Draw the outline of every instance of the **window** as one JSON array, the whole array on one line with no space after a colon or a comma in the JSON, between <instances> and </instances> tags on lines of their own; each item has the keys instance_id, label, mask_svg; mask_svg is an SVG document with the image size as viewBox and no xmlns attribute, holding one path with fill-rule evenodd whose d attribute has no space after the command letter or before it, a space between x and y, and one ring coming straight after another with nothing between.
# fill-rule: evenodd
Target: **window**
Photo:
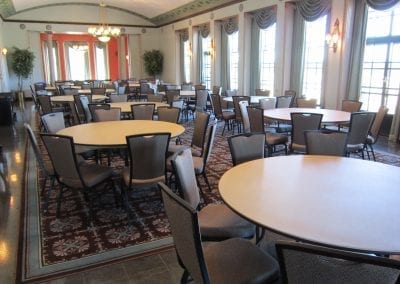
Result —
<instances>
[{"instance_id":1,"label":"window","mask_svg":"<svg viewBox=\"0 0 400 284\"><path fill-rule=\"evenodd\" d=\"M389 114L394 114L399 94L400 82L400 5L396 5L391 9L383 11L376 11L369 7L366 35L366 43L362 68L361 90L360 99L363 103L363 109L370 111L377 111L380 106L385 104L389 109Z\"/></svg>"},{"instance_id":2,"label":"window","mask_svg":"<svg viewBox=\"0 0 400 284\"><path fill-rule=\"evenodd\" d=\"M202 48L203 52L202 57L202 83L206 86L206 90L211 88L211 59L212 55L211 50L211 40L209 36L205 38L202 38Z\"/></svg>"},{"instance_id":3,"label":"window","mask_svg":"<svg viewBox=\"0 0 400 284\"><path fill-rule=\"evenodd\" d=\"M85 80L90 79L89 64L88 44L84 43L66 42L65 45L65 54L66 64L67 76L66 76L68 80Z\"/></svg>"},{"instance_id":4,"label":"window","mask_svg":"<svg viewBox=\"0 0 400 284\"><path fill-rule=\"evenodd\" d=\"M317 99L317 104L320 104L322 89L322 82L323 74L326 43L325 42L326 32L327 16L324 16L312 22L305 21L305 47L304 56L303 79L302 96L308 99Z\"/></svg>"},{"instance_id":5,"label":"window","mask_svg":"<svg viewBox=\"0 0 400 284\"><path fill-rule=\"evenodd\" d=\"M50 70L50 56L47 41L46 41L44 42L43 43L43 58L45 73L46 82L51 82L50 75L51 71ZM54 65L54 80L60 80L60 68L58 52L58 45L56 41L53 41L53 48L52 46L53 51L52 53Z\"/></svg>"},{"instance_id":6,"label":"window","mask_svg":"<svg viewBox=\"0 0 400 284\"><path fill-rule=\"evenodd\" d=\"M230 89L233 90L237 90L238 88L239 63L239 45L238 38L239 32L236 32L228 36L228 47L229 61Z\"/></svg>"},{"instance_id":7,"label":"window","mask_svg":"<svg viewBox=\"0 0 400 284\"><path fill-rule=\"evenodd\" d=\"M105 80L109 78L108 70L107 57L107 45L103 43L95 43L95 52L96 72L96 78L100 80Z\"/></svg>"},{"instance_id":8,"label":"window","mask_svg":"<svg viewBox=\"0 0 400 284\"><path fill-rule=\"evenodd\" d=\"M270 95L274 96L274 78L275 56L275 40L276 24L274 24L266 29L260 29L260 42L259 46L260 52L260 85L261 89L270 90Z\"/></svg>"},{"instance_id":9,"label":"window","mask_svg":"<svg viewBox=\"0 0 400 284\"><path fill-rule=\"evenodd\" d=\"M190 71L191 53L190 43L188 39L187 41L184 42L184 59L183 57L184 63L184 79L187 83L191 81L190 79L191 77Z\"/></svg>"}]
</instances>

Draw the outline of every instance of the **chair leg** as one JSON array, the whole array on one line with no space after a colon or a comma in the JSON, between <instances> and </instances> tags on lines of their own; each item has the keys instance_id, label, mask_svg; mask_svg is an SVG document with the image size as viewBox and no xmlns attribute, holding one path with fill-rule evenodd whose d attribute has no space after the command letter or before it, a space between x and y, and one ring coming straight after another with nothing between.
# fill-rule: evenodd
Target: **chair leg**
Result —
<instances>
[{"instance_id":1,"label":"chair leg","mask_svg":"<svg viewBox=\"0 0 400 284\"><path fill-rule=\"evenodd\" d=\"M187 270L185 269L182 275L180 282L182 284L188 283L189 274Z\"/></svg>"},{"instance_id":2,"label":"chair leg","mask_svg":"<svg viewBox=\"0 0 400 284\"><path fill-rule=\"evenodd\" d=\"M373 147L370 143L369 148L370 146L370 152L372 153L373 161L376 161L376 158Z\"/></svg>"},{"instance_id":3,"label":"chair leg","mask_svg":"<svg viewBox=\"0 0 400 284\"><path fill-rule=\"evenodd\" d=\"M205 181L208 187L210 192L211 192L211 186L210 185L207 177L205 172L204 170L202 174L203 176Z\"/></svg>"}]
</instances>

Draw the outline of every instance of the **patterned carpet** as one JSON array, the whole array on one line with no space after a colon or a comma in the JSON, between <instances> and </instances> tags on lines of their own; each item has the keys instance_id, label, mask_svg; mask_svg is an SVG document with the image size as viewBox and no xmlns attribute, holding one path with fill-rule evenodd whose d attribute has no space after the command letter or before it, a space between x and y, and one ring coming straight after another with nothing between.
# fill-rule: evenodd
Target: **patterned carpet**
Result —
<instances>
[{"instance_id":1,"label":"patterned carpet","mask_svg":"<svg viewBox=\"0 0 400 284\"><path fill-rule=\"evenodd\" d=\"M158 188L149 188L138 190L133 190L130 194L130 205L134 216L129 224L127 214L123 209L116 206L112 192L102 191L96 192L95 204L93 208L94 218L93 222L88 223L88 208L82 195L77 191L66 190L62 203L61 218L55 217L57 189L49 193L49 203L48 212L44 211L44 195L38 194L43 182L42 173L37 171L33 157L27 165L27 190L26 194L23 260L21 281L44 279L50 276L64 274L72 271L115 261L172 247L172 241L168 227L168 221L164 212ZM232 165L226 137L221 136L222 124L218 129L212 154L207 167L207 173L212 189L211 193L201 178L201 185L207 202L220 202L217 187L220 176ZM398 156L377 153L377 161L385 163L400 166L400 160ZM185 134L181 137L184 145L190 145L192 133L192 124L187 122ZM119 158L113 158L112 165L117 171L123 166L123 160ZM33 153L27 153L32 157ZM48 185L45 190L49 191Z\"/></svg>"}]
</instances>

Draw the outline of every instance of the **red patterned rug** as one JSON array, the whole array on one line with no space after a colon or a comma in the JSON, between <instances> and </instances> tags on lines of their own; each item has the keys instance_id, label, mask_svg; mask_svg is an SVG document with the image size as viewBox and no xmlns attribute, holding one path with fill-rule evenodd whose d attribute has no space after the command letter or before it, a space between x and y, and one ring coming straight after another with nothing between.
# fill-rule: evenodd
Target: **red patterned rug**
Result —
<instances>
[{"instance_id":1,"label":"red patterned rug","mask_svg":"<svg viewBox=\"0 0 400 284\"><path fill-rule=\"evenodd\" d=\"M99 192L93 207L94 217L92 222L88 222L88 208L82 195L77 191L66 190L62 203L61 216L58 220L55 215L57 190L52 191L49 195L49 201L48 212L44 210L44 195L39 194L43 180L42 173L37 168L33 154L29 146L27 156L27 165L24 219L24 225L20 271L20 282L42 281L88 268L171 248L172 244L168 222L163 207L159 190L155 188L150 188L134 190L130 193L130 205L133 213L132 222L128 222L127 214L124 209L116 207L115 201L112 192ZM221 202L218 192L217 187L220 176L232 166L229 150L226 137L221 135L222 125L218 130L212 154L207 167L207 173L212 189L211 193L201 178L200 182L207 202ZM376 155L379 162L400 166L400 157L393 155L378 153ZM190 145L192 133L192 124L187 122L185 134L181 137L184 145ZM119 158L113 158L112 166L117 170L123 167L124 161ZM49 190L48 185L45 190Z\"/></svg>"}]
</instances>

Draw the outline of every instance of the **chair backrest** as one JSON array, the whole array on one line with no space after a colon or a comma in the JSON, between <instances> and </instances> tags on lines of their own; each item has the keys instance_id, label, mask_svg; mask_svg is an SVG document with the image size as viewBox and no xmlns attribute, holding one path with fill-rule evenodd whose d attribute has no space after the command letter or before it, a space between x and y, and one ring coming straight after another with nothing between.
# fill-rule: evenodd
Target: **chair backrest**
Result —
<instances>
[{"instance_id":1,"label":"chair backrest","mask_svg":"<svg viewBox=\"0 0 400 284\"><path fill-rule=\"evenodd\" d=\"M293 96L285 95L283 96L278 96L276 99L276 108L290 108L292 105L293 100Z\"/></svg>"},{"instance_id":2,"label":"chair backrest","mask_svg":"<svg viewBox=\"0 0 400 284\"><path fill-rule=\"evenodd\" d=\"M245 134L239 134L234 136L228 137L228 142L231 154L232 160L234 166L252 160L264 158L265 146L265 133L247 133Z\"/></svg>"},{"instance_id":3,"label":"chair backrest","mask_svg":"<svg viewBox=\"0 0 400 284\"><path fill-rule=\"evenodd\" d=\"M94 94L97 95L105 95L106 93L106 88L104 87L93 87L95 88L91 88L91 94L94 95Z\"/></svg>"},{"instance_id":4,"label":"chair backrest","mask_svg":"<svg viewBox=\"0 0 400 284\"><path fill-rule=\"evenodd\" d=\"M166 90L165 93L166 93L166 97L167 103L171 106L172 106L172 102L175 100L179 99L180 94L180 90Z\"/></svg>"},{"instance_id":5,"label":"chair backrest","mask_svg":"<svg viewBox=\"0 0 400 284\"><path fill-rule=\"evenodd\" d=\"M291 113L292 132L291 133L291 149L302 152L306 152L306 148L304 135L304 131L309 130L319 130L320 128L322 118L323 114L311 113Z\"/></svg>"},{"instance_id":6,"label":"chair backrest","mask_svg":"<svg viewBox=\"0 0 400 284\"><path fill-rule=\"evenodd\" d=\"M77 164L77 160L74 145L73 138L68 136L51 134L40 134L43 142L46 148L52 162L57 178L60 183L73 188L84 188L85 186L78 169Z\"/></svg>"},{"instance_id":7,"label":"chair backrest","mask_svg":"<svg viewBox=\"0 0 400 284\"><path fill-rule=\"evenodd\" d=\"M38 82L34 83L34 90L36 91L45 90L45 88L47 84L44 82Z\"/></svg>"},{"instance_id":8,"label":"chair backrest","mask_svg":"<svg viewBox=\"0 0 400 284\"><path fill-rule=\"evenodd\" d=\"M73 96L77 111L78 114L81 120L82 121L86 121L87 123L87 118L86 109L90 112L88 109L84 107L82 101L81 102L81 97L86 97L87 99L88 100L84 99L85 103L87 102L87 104L91 103L92 101L92 96L91 94L85 95L87 94L79 94ZM90 115L90 113L88 114Z\"/></svg>"},{"instance_id":9,"label":"chair backrest","mask_svg":"<svg viewBox=\"0 0 400 284\"><path fill-rule=\"evenodd\" d=\"M249 120L250 128L250 132L260 132L264 133L265 131L264 124L263 109L256 107L252 106L248 106L247 109L248 116Z\"/></svg>"},{"instance_id":10,"label":"chair backrest","mask_svg":"<svg viewBox=\"0 0 400 284\"><path fill-rule=\"evenodd\" d=\"M206 86L205 85L197 84L198 85L194 85L194 87L195 91L200 90L205 90L206 88Z\"/></svg>"},{"instance_id":11,"label":"chair backrest","mask_svg":"<svg viewBox=\"0 0 400 284\"><path fill-rule=\"evenodd\" d=\"M240 101L239 104L240 113L242 120L244 131L245 133L249 133L251 131L250 129L250 125L249 116L247 110L248 105L249 105L248 101Z\"/></svg>"},{"instance_id":12,"label":"chair backrest","mask_svg":"<svg viewBox=\"0 0 400 284\"><path fill-rule=\"evenodd\" d=\"M297 97L296 102L297 107L302 108L316 108L317 104L317 100L315 99L310 99L298 98Z\"/></svg>"},{"instance_id":13,"label":"chair backrest","mask_svg":"<svg viewBox=\"0 0 400 284\"><path fill-rule=\"evenodd\" d=\"M171 160L172 166L176 175L179 187L180 194L184 200L190 204L193 208L197 209L201 201L199 190L196 179L194 167L193 162L192 153L190 148L183 148L174 154Z\"/></svg>"},{"instance_id":14,"label":"chair backrest","mask_svg":"<svg viewBox=\"0 0 400 284\"><path fill-rule=\"evenodd\" d=\"M291 96L292 98L292 99L290 107L292 107L293 103L295 102L296 96L296 94L297 96L296 91L292 90L285 90L284 92L284 96Z\"/></svg>"},{"instance_id":15,"label":"chair backrest","mask_svg":"<svg viewBox=\"0 0 400 284\"><path fill-rule=\"evenodd\" d=\"M166 167L166 157L171 134L169 133L148 133L150 134L132 135L126 137L129 152L130 170L130 177L129 181L131 186L132 182L136 182L142 184L153 184L161 181L165 181Z\"/></svg>"},{"instance_id":16,"label":"chair backrest","mask_svg":"<svg viewBox=\"0 0 400 284\"><path fill-rule=\"evenodd\" d=\"M89 110L91 115L92 121L99 121L97 117L96 116L95 110L99 109L108 110L110 109L110 105L105 103L89 103L88 106Z\"/></svg>"},{"instance_id":17,"label":"chair backrest","mask_svg":"<svg viewBox=\"0 0 400 284\"><path fill-rule=\"evenodd\" d=\"M63 112L57 112L53 113L49 113L41 116L41 119L47 133L51 133L54 134L58 132L60 130L65 128L65 121Z\"/></svg>"},{"instance_id":18,"label":"chair backrest","mask_svg":"<svg viewBox=\"0 0 400 284\"><path fill-rule=\"evenodd\" d=\"M370 134L374 139L375 142L379 134L384 118L387 113L389 109L387 107L383 106L381 106L378 110L378 112L377 112L374 120L370 130Z\"/></svg>"},{"instance_id":19,"label":"chair backrest","mask_svg":"<svg viewBox=\"0 0 400 284\"><path fill-rule=\"evenodd\" d=\"M181 90L191 90L193 89L193 85L190 83L184 83L182 84L181 85Z\"/></svg>"},{"instance_id":20,"label":"chair backrest","mask_svg":"<svg viewBox=\"0 0 400 284\"><path fill-rule=\"evenodd\" d=\"M164 206L170 225L176 251L180 261L192 277L195 283L210 283L210 281L202 249L201 238L196 210L169 189L165 184L159 183L162 195Z\"/></svg>"},{"instance_id":21,"label":"chair backrest","mask_svg":"<svg viewBox=\"0 0 400 284\"><path fill-rule=\"evenodd\" d=\"M278 241L276 245L277 252L282 278L282 283L399 283L400 267L397 261L391 260L387 258L352 252L297 242Z\"/></svg>"},{"instance_id":22,"label":"chair backrest","mask_svg":"<svg viewBox=\"0 0 400 284\"><path fill-rule=\"evenodd\" d=\"M52 107L51 100L50 96L44 95L38 95L37 98L41 111L42 116L44 114L52 113Z\"/></svg>"},{"instance_id":23,"label":"chair backrest","mask_svg":"<svg viewBox=\"0 0 400 284\"><path fill-rule=\"evenodd\" d=\"M116 121L121 120L121 108L117 108L101 109L99 108L94 110L94 117L93 121L95 122L108 121Z\"/></svg>"},{"instance_id":24,"label":"chair backrest","mask_svg":"<svg viewBox=\"0 0 400 284\"><path fill-rule=\"evenodd\" d=\"M71 95L71 96L75 95L79 93L79 90L75 88L63 88L63 91L64 95Z\"/></svg>"},{"instance_id":25,"label":"chair backrest","mask_svg":"<svg viewBox=\"0 0 400 284\"><path fill-rule=\"evenodd\" d=\"M342 111L351 112L359 112L361 108L362 104L362 102L355 100L342 100L342 104L341 109Z\"/></svg>"},{"instance_id":26,"label":"chair backrest","mask_svg":"<svg viewBox=\"0 0 400 284\"><path fill-rule=\"evenodd\" d=\"M199 89L195 91L196 97L196 111L204 111L206 108L208 97L209 95L208 90L204 89Z\"/></svg>"},{"instance_id":27,"label":"chair backrest","mask_svg":"<svg viewBox=\"0 0 400 284\"><path fill-rule=\"evenodd\" d=\"M222 91L222 87L220 86L213 86L212 89L212 94L214 94L221 95Z\"/></svg>"},{"instance_id":28,"label":"chair backrest","mask_svg":"<svg viewBox=\"0 0 400 284\"><path fill-rule=\"evenodd\" d=\"M81 95L79 98L79 99L81 103L82 109L84 110L84 114L86 123L88 123L92 121L92 116L91 112L89 108L90 101L88 97L85 95Z\"/></svg>"},{"instance_id":29,"label":"chair backrest","mask_svg":"<svg viewBox=\"0 0 400 284\"><path fill-rule=\"evenodd\" d=\"M69 102L68 105L69 108L68 108L71 113L71 114L73 121L73 125L76 125L81 124L81 120L78 114L77 109L75 102L71 101L73 102Z\"/></svg>"},{"instance_id":30,"label":"chair backrest","mask_svg":"<svg viewBox=\"0 0 400 284\"><path fill-rule=\"evenodd\" d=\"M147 101L150 102L162 102L163 98L163 96L162 95L148 94L147 97Z\"/></svg>"},{"instance_id":31,"label":"chair backrest","mask_svg":"<svg viewBox=\"0 0 400 284\"><path fill-rule=\"evenodd\" d=\"M270 92L270 90L256 89L255 91L255 95L258 96L269 96Z\"/></svg>"},{"instance_id":32,"label":"chair backrest","mask_svg":"<svg viewBox=\"0 0 400 284\"><path fill-rule=\"evenodd\" d=\"M358 145L361 147L364 145L372 124L375 117L375 113L371 112L351 112L349 131L348 132L348 138L347 145Z\"/></svg>"},{"instance_id":33,"label":"chair backrest","mask_svg":"<svg viewBox=\"0 0 400 284\"><path fill-rule=\"evenodd\" d=\"M232 96L233 103L234 107L235 114L235 118L237 121L241 121L241 114L239 104L240 101L247 101L249 105L250 103L250 97L248 96Z\"/></svg>"},{"instance_id":34,"label":"chair backrest","mask_svg":"<svg viewBox=\"0 0 400 284\"><path fill-rule=\"evenodd\" d=\"M216 123L218 122L216 118L209 123L209 124L207 128L206 135L206 143L204 148L203 159L203 167L206 167L206 165L211 155L213 146L214 146L214 141L218 124Z\"/></svg>"},{"instance_id":35,"label":"chair backrest","mask_svg":"<svg viewBox=\"0 0 400 284\"><path fill-rule=\"evenodd\" d=\"M184 108L185 102L183 99L178 99L180 100L176 100L172 101L172 107L175 107L180 109L181 110L185 109Z\"/></svg>"},{"instance_id":36,"label":"chair backrest","mask_svg":"<svg viewBox=\"0 0 400 284\"><path fill-rule=\"evenodd\" d=\"M147 94L149 93L151 88L150 87L148 83L147 84L147 80L146 82L140 82L140 93L143 94Z\"/></svg>"},{"instance_id":37,"label":"chair backrest","mask_svg":"<svg viewBox=\"0 0 400 284\"><path fill-rule=\"evenodd\" d=\"M120 95L124 95L126 94L127 86L125 85L119 85L117 88L117 94Z\"/></svg>"},{"instance_id":38,"label":"chair backrest","mask_svg":"<svg viewBox=\"0 0 400 284\"><path fill-rule=\"evenodd\" d=\"M39 148L36 137L31 127L28 123L24 123L24 126L26 130L30 143L35 155L37 162L39 166L43 171L47 171L47 169L45 166L45 164L42 157L42 154ZM46 175L50 175L50 173L46 172Z\"/></svg>"},{"instance_id":39,"label":"chair backrest","mask_svg":"<svg viewBox=\"0 0 400 284\"><path fill-rule=\"evenodd\" d=\"M345 156L346 154L347 137L347 133L343 132L336 132L320 130L308 130L304 132L305 138L306 150L307 154L314 155L322 155L341 156Z\"/></svg>"},{"instance_id":40,"label":"chair backrest","mask_svg":"<svg viewBox=\"0 0 400 284\"><path fill-rule=\"evenodd\" d=\"M209 122L210 114L209 114L205 112L201 112L197 111L195 115L193 134L191 144L192 148L194 146L199 148L202 150L201 151L200 155L203 156L204 144L206 136L207 126Z\"/></svg>"},{"instance_id":41,"label":"chair backrest","mask_svg":"<svg viewBox=\"0 0 400 284\"><path fill-rule=\"evenodd\" d=\"M211 98L213 109L214 114L216 118L221 119L223 118L223 115L221 101L221 96L217 94L210 94Z\"/></svg>"},{"instance_id":42,"label":"chair backrest","mask_svg":"<svg viewBox=\"0 0 400 284\"><path fill-rule=\"evenodd\" d=\"M158 116L158 120L163 121L174 123L178 123L181 109L176 107L159 107L157 110Z\"/></svg>"},{"instance_id":43,"label":"chair backrest","mask_svg":"<svg viewBox=\"0 0 400 284\"><path fill-rule=\"evenodd\" d=\"M134 104L136 105L131 105L131 110L133 119L138 120L153 120L153 116L155 108L155 104Z\"/></svg>"},{"instance_id":44,"label":"chair backrest","mask_svg":"<svg viewBox=\"0 0 400 284\"><path fill-rule=\"evenodd\" d=\"M128 100L128 95L126 94L112 94L109 96L110 100L111 103L116 102L127 102Z\"/></svg>"},{"instance_id":45,"label":"chair backrest","mask_svg":"<svg viewBox=\"0 0 400 284\"><path fill-rule=\"evenodd\" d=\"M274 109L276 106L276 99L275 97L272 97L268 98L260 99L259 102L260 108L264 109L262 110Z\"/></svg>"}]
</instances>

